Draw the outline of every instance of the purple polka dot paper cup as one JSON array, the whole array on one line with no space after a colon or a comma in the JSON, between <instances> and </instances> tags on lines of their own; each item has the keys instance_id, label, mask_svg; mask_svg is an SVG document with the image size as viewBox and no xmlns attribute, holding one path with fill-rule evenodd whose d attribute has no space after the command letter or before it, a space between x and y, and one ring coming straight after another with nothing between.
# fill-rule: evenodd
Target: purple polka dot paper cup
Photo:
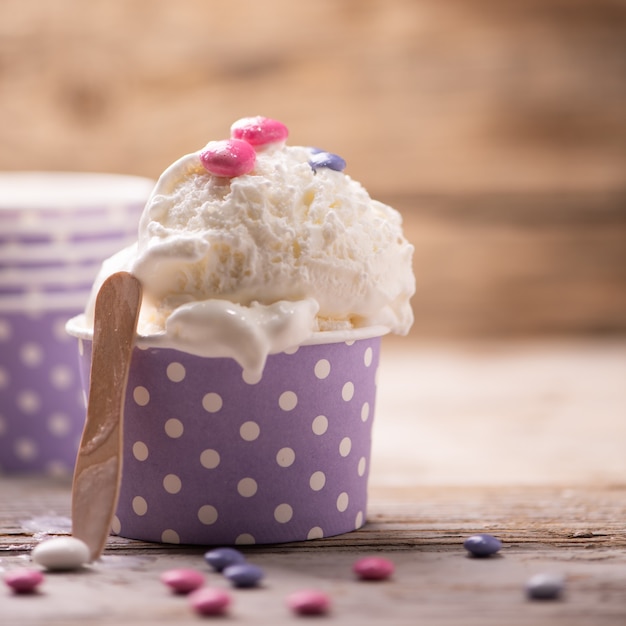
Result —
<instances>
[{"instance_id":1,"label":"purple polka dot paper cup","mask_svg":"<svg viewBox=\"0 0 626 626\"><path fill-rule=\"evenodd\" d=\"M123 473L113 532L124 537L156 542L210 545L263 544L316 539L349 532L362 526L366 518L367 490L380 342L385 330L370 328L349 333L319 332L311 342L289 352L269 356L260 382L246 381L239 364L232 359L200 357L176 350L143 346L141 336L133 353L125 407ZM70 325L67 330L79 337L83 376L87 387L91 355L91 341Z\"/></svg>"},{"instance_id":2,"label":"purple polka dot paper cup","mask_svg":"<svg viewBox=\"0 0 626 626\"><path fill-rule=\"evenodd\" d=\"M153 181L136 177L106 174L43 172L0 173L0 472L71 474L85 417L85 406L74 343L64 330L66 321L84 309L95 277L104 259L136 239L136 223L153 186Z\"/></svg>"}]
</instances>

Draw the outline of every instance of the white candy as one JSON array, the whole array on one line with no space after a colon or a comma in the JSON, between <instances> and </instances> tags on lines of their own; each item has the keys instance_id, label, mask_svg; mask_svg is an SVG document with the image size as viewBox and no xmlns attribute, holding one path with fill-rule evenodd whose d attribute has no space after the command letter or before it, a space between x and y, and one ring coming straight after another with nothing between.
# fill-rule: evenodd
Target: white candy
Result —
<instances>
[{"instance_id":1,"label":"white candy","mask_svg":"<svg viewBox=\"0 0 626 626\"><path fill-rule=\"evenodd\" d=\"M37 545L31 552L31 557L33 561L49 570L70 570L77 569L84 565L90 561L90 551L87 545L82 541L73 537L68 536L66 537L59 537L46 540Z\"/></svg>"}]
</instances>

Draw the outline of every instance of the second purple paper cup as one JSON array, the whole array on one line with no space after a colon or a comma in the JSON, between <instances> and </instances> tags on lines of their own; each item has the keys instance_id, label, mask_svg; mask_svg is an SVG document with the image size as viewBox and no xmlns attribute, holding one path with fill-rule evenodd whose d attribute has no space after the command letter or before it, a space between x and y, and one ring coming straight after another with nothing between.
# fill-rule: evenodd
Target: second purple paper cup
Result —
<instances>
[{"instance_id":1,"label":"second purple paper cup","mask_svg":"<svg viewBox=\"0 0 626 626\"><path fill-rule=\"evenodd\" d=\"M278 543L322 538L355 530L365 523L380 334L355 333L356 339L300 346L295 352L269 355L261 381L247 383L237 362L224 358L203 358L176 350L139 346L133 352L125 409L123 475L113 532L121 536L155 542L215 545ZM80 339L83 381L88 382L92 342Z\"/></svg>"}]
</instances>

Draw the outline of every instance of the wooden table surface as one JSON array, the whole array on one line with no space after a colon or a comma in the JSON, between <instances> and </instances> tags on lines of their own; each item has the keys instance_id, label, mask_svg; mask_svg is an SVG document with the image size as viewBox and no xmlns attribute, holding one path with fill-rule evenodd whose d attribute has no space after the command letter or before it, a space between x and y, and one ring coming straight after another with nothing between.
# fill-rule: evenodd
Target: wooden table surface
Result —
<instances>
[{"instance_id":1,"label":"wooden table surface","mask_svg":"<svg viewBox=\"0 0 626 626\"><path fill-rule=\"evenodd\" d=\"M285 608L284 599L291 591L312 587L326 590L333 598L332 614L318 621L341 624L523 625L527 624L626 625L626 341L505 343L458 346L414 344L408 347L391 340L382 356L368 523L358 531L343 536L294 544L244 548L249 559L267 571L262 589L233 591L234 603L227 623L280 625L299 621ZM10 626L96 624L192 624L203 620L193 614L184 598L169 594L159 581L159 572L181 565L206 569L210 584L225 586L222 576L210 573L201 556L206 548L151 544L111 537L103 559L80 572L49 574L39 595L19 597L0 589L0 624ZM71 488L68 479L6 476L0 479L0 572L27 565L31 548L47 536L68 532ZM357 582L350 569L359 555L386 555L396 563L394 579L381 583ZM559 601L528 601L523 586L532 574L551 571L565 576L566 592ZM487 559L469 558L461 546L465 537L476 532L490 532L503 540L501 555Z\"/></svg>"}]
</instances>

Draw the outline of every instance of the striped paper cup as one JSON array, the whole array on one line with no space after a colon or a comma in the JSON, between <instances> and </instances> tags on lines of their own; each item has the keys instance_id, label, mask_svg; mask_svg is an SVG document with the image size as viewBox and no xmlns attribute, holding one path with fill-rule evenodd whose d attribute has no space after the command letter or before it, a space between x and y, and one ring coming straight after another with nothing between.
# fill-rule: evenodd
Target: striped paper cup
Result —
<instances>
[{"instance_id":1,"label":"striped paper cup","mask_svg":"<svg viewBox=\"0 0 626 626\"><path fill-rule=\"evenodd\" d=\"M84 309L95 277L103 260L136 239L138 218L155 183L145 178L107 174L73 173L16 172L0 174L0 471L71 473L84 420L84 402L74 347L64 330L66 321Z\"/></svg>"}]
</instances>

